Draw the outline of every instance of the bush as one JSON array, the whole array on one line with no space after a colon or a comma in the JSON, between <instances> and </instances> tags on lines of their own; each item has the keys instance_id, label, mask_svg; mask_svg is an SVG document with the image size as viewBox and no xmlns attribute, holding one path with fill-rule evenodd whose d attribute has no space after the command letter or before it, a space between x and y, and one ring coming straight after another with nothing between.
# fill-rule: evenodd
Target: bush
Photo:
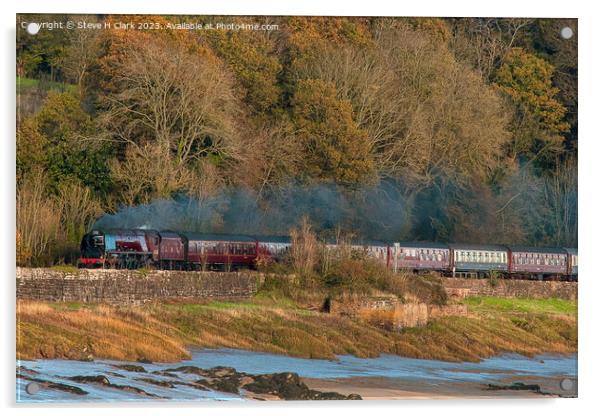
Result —
<instances>
[{"instance_id":1,"label":"bush","mask_svg":"<svg viewBox=\"0 0 602 416\"><path fill-rule=\"evenodd\" d=\"M369 294L375 291L391 293L403 298L407 289L409 277L402 273L395 273L388 269L385 264L376 259L370 257L364 253L355 251L348 257L338 258L334 260L327 272L321 276L321 282L323 286L336 293L346 292L353 293Z\"/></svg>"},{"instance_id":2,"label":"bush","mask_svg":"<svg viewBox=\"0 0 602 416\"><path fill-rule=\"evenodd\" d=\"M410 294L421 302L430 304L443 305L447 303L447 294L443 286L441 277L436 275L412 275L406 279L407 284L405 288L406 292Z\"/></svg>"}]
</instances>

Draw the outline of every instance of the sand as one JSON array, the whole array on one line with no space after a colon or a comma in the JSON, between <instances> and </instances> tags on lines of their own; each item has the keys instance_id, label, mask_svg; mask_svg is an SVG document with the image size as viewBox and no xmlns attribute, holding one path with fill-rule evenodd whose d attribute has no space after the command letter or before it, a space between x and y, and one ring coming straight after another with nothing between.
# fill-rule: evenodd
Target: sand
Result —
<instances>
[{"instance_id":1,"label":"sand","mask_svg":"<svg viewBox=\"0 0 602 416\"><path fill-rule=\"evenodd\" d=\"M324 379L303 378L303 381L312 389L323 391L333 391L347 395L353 393L361 395L364 400L396 400L415 399L419 400L448 399L480 399L503 398L535 398L574 397L576 392L564 392L559 389L560 378L543 379L539 378L511 378L495 384L511 384L515 382L522 382L526 384L539 384L546 395L530 391L502 390L487 390L487 384L472 382L449 382L435 383L431 381L415 380L405 380L382 377L352 377L354 378Z\"/></svg>"}]
</instances>

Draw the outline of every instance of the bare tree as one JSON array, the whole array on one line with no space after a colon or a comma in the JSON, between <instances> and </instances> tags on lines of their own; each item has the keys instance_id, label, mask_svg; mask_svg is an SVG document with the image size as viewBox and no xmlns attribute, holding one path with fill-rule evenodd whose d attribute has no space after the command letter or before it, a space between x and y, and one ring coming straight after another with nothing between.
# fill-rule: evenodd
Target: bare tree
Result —
<instances>
[{"instance_id":1,"label":"bare tree","mask_svg":"<svg viewBox=\"0 0 602 416\"><path fill-rule=\"evenodd\" d=\"M551 223L553 232L552 236L552 241L557 245L577 246L577 222L577 169L575 161L571 160L562 162L558 163L554 172L550 174L545 178L543 195L544 203L548 206L551 215L549 221Z\"/></svg>"},{"instance_id":2,"label":"bare tree","mask_svg":"<svg viewBox=\"0 0 602 416\"><path fill-rule=\"evenodd\" d=\"M493 90L472 70L458 62L445 46L435 41L427 35L408 26L398 24L393 28L386 26L375 29L375 45L364 48L342 48L325 50L322 55L329 59L316 59L299 70L298 76L317 77L333 82L339 94L353 103L355 121L368 133L373 154L382 176L401 176L414 188L431 184L437 176L444 176L462 183L487 176L501 154L503 145L509 138L501 100Z\"/></svg>"},{"instance_id":3,"label":"bare tree","mask_svg":"<svg viewBox=\"0 0 602 416\"><path fill-rule=\"evenodd\" d=\"M291 258L295 272L303 279L308 283L307 279L309 279L315 271L318 259L318 242L307 217L304 217L299 229L292 229L290 233L291 239Z\"/></svg>"},{"instance_id":4,"label":"bare tree","mask_svg":"<svg viewBox=\"0 0 602 416\"><path fill-rule=\"evenodd\" d=\"M69 32L69 45L66 49L64 55L61 55L58 64L62 69L67 77L71 79L78 87L80 98L86 94L85 81L89 73L92 66L98 57L100 50L100 45L102 30L95 30L77 29ZM86 18L90 21L95 20L92 15Z\"/></svg>"},{"instance_id":5,"label":"bare tree","mask_svg":"<svg viewBox=\"0 0 602 416\"><path fill-rule=\"evenodd\" d=\"M43 260L42 256L48 256L50 247L55 240L60 226L60 217L58 208L54 200L47 197L45 192L44 173L40 171L36 171L23 181L17 192L16 199L16 226L18 239L17 254L17 259L20 259L22 265L29 265Z\"/></svg>"},{"instance_id":6,"label":"bare tree","mask_svg":"<svg viewBox=\"0 0 602 416\"><path fill-rule=\"evenodd\" d=\"M116 63L114 70L115 92L104 97L108 109L104 116L106 124L114 139L125 144L127 149L125 161L114 161L113 168L119 178L130 182L130 200L137 191L150 186L150 193L163 196L186 184L189 179L191 167L210 155L223 163L240 160L245 157L236 120L240 114L233 88L233 82L215 57L200 51L192 51L183 45L158 37L126 44L123 54L124 58ZM145 177L128 179L131 174ZM129 156L137 160L128 161Z\"/></svg>"},{"instance_id":7,"label":"bare tree","mask_svg":"<svg viewBox=\"0 0 602 416\"><path fill-rule=\"evenodd\" d=\"M81 230L86 230L98 217L103 212L99 202L94 197L90 189L77 182L66 182L60 187L58 195L56 199L57 206L64 229L67 230L71 227L75 228L75 237L80 238Z\"/></svg>"},{"instance_id":8,"label":"bare tree","mask_svg":"<svg viewBox=\"0 0 602 416\"><path fill-rule=\"evenodd\" d=\"M455 20L454 29L454 35L451 40L451 47L459 59L469 63L486 79L491 79L494 72L499 66L508 52L514 47L519 36L535 20L531 19L513 18L504 19L492 18L463 18Z\"/></svg>"}]
</instances>

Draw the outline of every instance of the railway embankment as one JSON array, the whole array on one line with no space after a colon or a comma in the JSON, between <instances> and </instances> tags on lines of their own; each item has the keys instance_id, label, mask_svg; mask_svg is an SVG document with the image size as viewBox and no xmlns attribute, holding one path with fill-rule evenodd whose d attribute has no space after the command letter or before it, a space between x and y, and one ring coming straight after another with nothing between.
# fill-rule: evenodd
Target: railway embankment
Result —
<instances>
[{"instance_id":1,"label":"railway embankment","mask_svg":"<svg viewBox=\"0 0 602 416\"><path fill-rule=\"evenodd\" d=\"M63 358L80 360L111 359L130 361L177 361L190 358L190 347L213 348L223 347L275 353L307 358L334 358L338 355L350 354L360 357L373 357L385 353L409 357L455 361L474 361L502 353L536 354L541 353L574 353L577 348L577 300L536 298L533 291L520 298L487 296L475 297L476 292L463 292L465 298L446 296L442 287L448 280L411 277L395 293L376 288L351 291L317 286L313 288L301 285L291 276L287 278L250 272L232 273L203 273L102 270L53 269L17 269L17 356L23 358ZM559 286L554 282L525 282L529 286ZM503 295L527 293L498 288ZM482 284L476 280L465 283Z\"/></svg>"},{"instance_id":2,"label":"railway embankment","mask_svg":"<svg viewBox=\"0 0 602 416\"><path fill-rule=\"evenodd\" d=\"M148 270L113 270L62 268L22 268L18 267L16 271L16 282L17 298L43 301L124 304L140 304L156 300L177 299L183 300L206 299L237 299L250 298L256 294L263 278L261 273L246 271L228 273L214 272L195 272ZM460 299L477 296L491 296L509 298L555 298L569 300L577 300L577 282L538 281L520 280L447 278L442 280L442 285L449 299Z\"/></svg>"}]
</instances>

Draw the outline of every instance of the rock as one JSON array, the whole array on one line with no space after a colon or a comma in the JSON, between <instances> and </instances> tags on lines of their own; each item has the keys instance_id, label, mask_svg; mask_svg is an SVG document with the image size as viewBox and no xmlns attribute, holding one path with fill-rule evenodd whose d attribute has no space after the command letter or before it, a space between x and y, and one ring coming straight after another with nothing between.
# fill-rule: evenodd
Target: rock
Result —
<instances>
[{"instance_id":1,"label":"rock","mask_svg":"<svg viewBox=\"0 0 602 416\"><path fill-rule=\"evenodd\" d=\"M164 371L169 372L180 372L184 373L200 375L202 376L206 374L206 370L193 366L180 366L182 367L173 368L164 370Z\"/></svg>"},{"instance_id":2,"label":"rock","mask_svg":"<svg viewBox=\"0 0 602 416\"><path fill-rule=\"evenodd\" d=\"M253 393L262 394L270 394L286 400L334 400L361 399L361 396L357 395L346 396L335 392L322 392L309 389L296 373L281 373L253 376L254 382L244 385L244 389Z\"/></svg>"},{"instance_id":3,"label":"rock","mask_svg":"<svg viewBox=\"0 0 602 416\"><path fill-rule=\"evenodd\" d=\"M202 371L201 374L204 378L196 381L195 384L204 386L217 391L235 394L239 394L239 388L241 384L241 380L245 375L245 373L239 373L234 368L226 367L216 367Z\"/></svg>"},{"instance_id":4,"label":"rock","mask_svg":"<svg viewBox=\"0 0 602 416\"><path fill-rule=\"evenodd\" d=\"M32 375L39 374L38 372L32 369L27 368L21 365L17 367L17 375L25 373L28 374Z\"/></svg>"},{"instance_id":5,"label":"rock","mask_svg":"<svg viewBox=\"0 0 602 416\"><path fill-rule=\"evenodd\" d=\"M279 373L273 374L259 375L254 377L254 381L244 386L245 390L255 393L264 394L270 394L275 395L286 400L302 400L308 398L309 388L303 383L301 381L298 375L294 373Z\"/></svg>"},{"instance_id":6,"label":"rock","mask_svg":"<svg viewBox=\"0 0 602 416\"><path fill-rule=\"evenodd\" d=\"M93 362L94 360L94 356L91 354L84 354L77 360L85 362Z\"/></svg>"},{"instance_id":7,"label":"rock","mask_svg":"<svg viewBox=\"0 0 602 416\"><path fill-rule=\"evenodd\" d=\"M157 371L153 371L152 374L169 377L174 378L179 378L179 376L178 375L166 370L155 370Z\"/></svg>"},{"instance_id":8,"label":"rock","mask_svg":"<svg viewBox=\"0 0 602 416\"><path fill-rule=\"evenodd\" d=\"M200 379L195 382L196 385L200 385L208 388L214 390L229 393L235 394L239 394L239 379L234 377L226 377L228 378L208 379Z\"/></svg>"},{"instance_id":9,"label":"rock","mask_svg":"<svg viewBox=\"0 0 602 416\"><path fill-rule=\"evenodd\" d=\"M137 359L137 362L145 364L152 364L154 363L150 360L144 357L142 357Z\"/></svg>"},{"instance_id":10,"label":"rock","mask_svg":"<svg viewBox=\"0 0 602 416\"><path fill-rule=\"evenodd\" d=\"M239 379L242 373L238 373L234 368L229 367L217 366L219 367L214 367L205 371L206 376L214 378L219 377L221 378L226 377L239 377Z\"/></svg>"},{"instance_id":11,"label":"rock","mask_svg":"<svg viewBox=\"0 0 602 416\"><path fill-rule=\"evenodd\" d=\"M167 381L161 380L157 380L150 378L136 378L137 381L141 381L146 383L168 388L175 388L174 383Z\"/></svg>"},{"instance_id":12,"label":"rock","mask_svg":"<svg viewBox=\"0 0 602 416\"><path fill-rule=\"evenodd\" d=\"M530 391L537 394L546 395L551 395L549 393L542 391L540 385L534 384L525 384L521 382L516 382L509 385L502 385L488 384L486 390L503 390L526 391Z\"/></svg>"},{"instance_id":13,"label":"rock","mask_svg":"<svg viewBox=\"0 0 602 416\"><path fill-rule=\"evenodd\" d=\"M347 396L344 395L336 392L322 392L314 390L309 390L310 394L313 396L311 400L347 400Z\"/></svg>"},{"instance_id":14,"label":"rock","mask_svg":"<svg viewBox=\"0 0 602 416\"><path fill-rule=\"evenodd\" d=\"M176 385L182 385L186 386L200 390L205 391L209 391L209 388L205 387L205 386L193 383L190 383L178 381L174 381L173 384Z\"/></svg>"},{"instance_id":15,"label":"rock","mask_svg":"<svg viewBox=\"0 0 602 416\"><path fill-rule=\"evenodd\" d=\"M150 397L160 397L154 394L150 393L149 393L142 389L132 386L131 386L111 384L107 387L115 388L120 390L134 393Z\"/></svg>"},{"instance_id":16,"label":"rock","mask_svg":"<svg viewBox=\"0 0 602 416\"><path fill-rule=\"evenodd\" d=\"M129 364L113 364L112 367L123 370L132 372L136 372L145 373L147 372L145 368L141 366Z\"/></svg>"},{"instance_id":17,"label":"rock","mask_svg":"<svg viewBox=\"0 0 602 416\"><path fill-rule=\"evenodd\" d=\"M17 373L17 377L31 381L37 383L40 387L50 389L62 391L78 395L86 395L90 393L76 386L60 383L50 381L38 378L30 377L25 376L22 374Z\"/></svg>"},{"instance_id":18,"label":"rock","mask_svg":"<svg viewBox=\"0 0 602 416\"><path fill-rule=\"evenodd\" d=\"M203 377L190 384L182 382L175 382L171 384L187 385L196 388L212 390L235 394L240 394L240 388L254 394L275 396L287 400L362 400L361 396L354 394L347 396L334 392L322 392L310 389L301 379L298 374L290 372L258 375L253 375L238 371L234 368L221 366L205 369L193 366L183 366L152 373L162 375L170 375L174 372L193 374Z\"/></svg>"},{"instance_id":19,"label":"rock","mask_svg":"<svg viewBox=\"0 0 602 416\"><path fill-rule=\"evenodd\" d=\"M106 387L134 393L151 397L160 397L156 395L147 392L142 389L132 386L114 384L109 381L108 378L103 375L98 375L96 376L77 376L69 377L69 379L80 383L84 383L99 384Z\"/></svg>"},{"instance_id":20,"label":"rock","mask_svg":"<svg viewBox=\"0 0 602 416\"><path fill-rule=\"evenodd\" d=\"M68 377L68 379L81 383L91 383L96 384L109 385L111 384L109 380L106 376L102 375L98 375L94 376L76 376Z\"/></svg>"}]
</instances>

